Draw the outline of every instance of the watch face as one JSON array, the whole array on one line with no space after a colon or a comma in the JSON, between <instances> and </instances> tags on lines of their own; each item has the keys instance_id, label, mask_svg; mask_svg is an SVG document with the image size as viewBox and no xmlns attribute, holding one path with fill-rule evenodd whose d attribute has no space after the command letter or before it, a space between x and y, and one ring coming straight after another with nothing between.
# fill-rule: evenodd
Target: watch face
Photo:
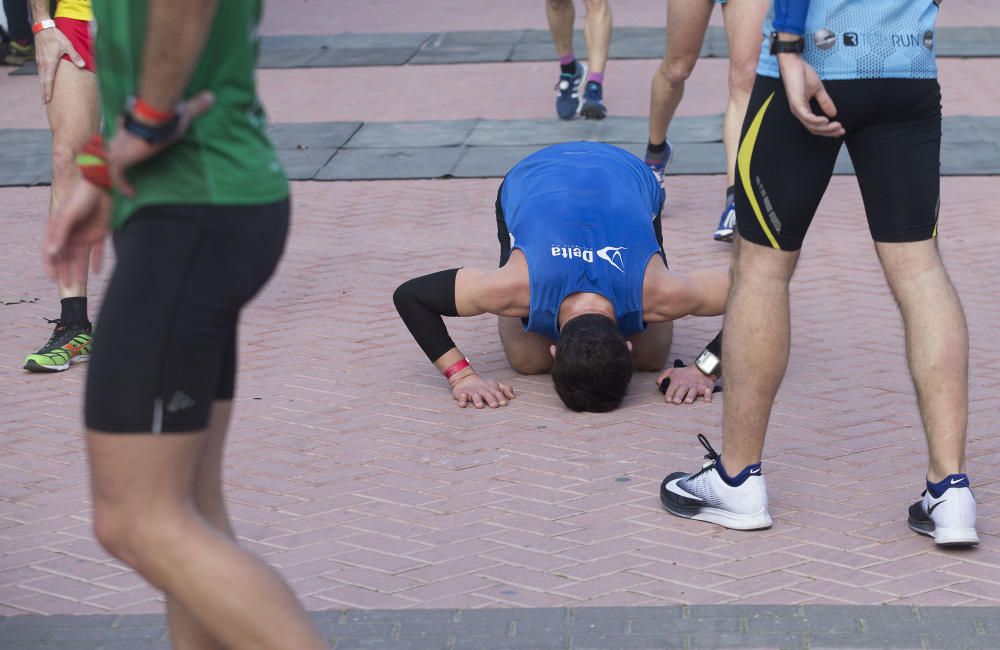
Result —
<instances>
[{"instance_id":1,"label":"watch face","mask_svg":"<svg viewBox=\"0 0 1000 650\"><path fill-rule=\"evenodd\" d=\"M704 373L708 375L715 375L718 368L721 364L721 360L708 350L704 350L697 359L695 365Z\"/></svg>"}]
</instances>

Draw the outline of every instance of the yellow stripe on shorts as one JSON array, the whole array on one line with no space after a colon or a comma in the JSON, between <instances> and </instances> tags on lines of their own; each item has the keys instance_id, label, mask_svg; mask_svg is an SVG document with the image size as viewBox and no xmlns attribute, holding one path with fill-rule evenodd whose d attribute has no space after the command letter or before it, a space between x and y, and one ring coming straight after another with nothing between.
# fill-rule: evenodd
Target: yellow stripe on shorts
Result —
<instances>
[{"instance_id":1,"label":"yellow stripe on shorts","mask_svg":"<svg viewBox=\"0 0 1000 650\"><path fill-rule=\"evenodd\" d=\"M745 193L755 214L757 219L773 248L780 249L776 239L767 224L752 186L750 172L750 165L755 145L765 113L774 97L773 91L755 116L739 148L737 161Z\"/></svg>"}]
</instances>

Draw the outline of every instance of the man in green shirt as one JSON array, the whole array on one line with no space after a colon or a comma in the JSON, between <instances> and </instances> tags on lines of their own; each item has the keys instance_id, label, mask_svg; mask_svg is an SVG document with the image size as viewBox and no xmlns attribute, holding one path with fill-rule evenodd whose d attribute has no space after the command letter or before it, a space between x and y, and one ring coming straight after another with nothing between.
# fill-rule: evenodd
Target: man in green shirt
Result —
<instances>
[{"instance_id":1,"label":"man in green shirt","mask_svg":"<svg viewBox=\"0 0 1000 650\"><path fill-rule=\"evenodd\" d=\"M78 272L90 245L97 265L109 224L113 225L117 260L98 321L103 344L95 350L87 382L85 414L96 532L99 542L165 594L172 643L179 648L220 648L317 649L326 647L292 592L274 571L236 543L223 499L221 465L235 384L237 322L241 309L270 277L283 250L289 216L287 181L266 134L253 78L261 0L96 0L98 74L108 146L91 142L79 160L85 176L54 215L43 251L50 272Z\"/></svg>"}]
</instances>

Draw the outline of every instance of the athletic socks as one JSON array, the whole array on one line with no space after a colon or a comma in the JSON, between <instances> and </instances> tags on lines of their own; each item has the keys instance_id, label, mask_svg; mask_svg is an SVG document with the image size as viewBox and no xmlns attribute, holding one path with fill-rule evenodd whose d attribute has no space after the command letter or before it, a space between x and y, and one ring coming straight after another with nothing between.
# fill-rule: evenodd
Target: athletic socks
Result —
<instances>
[{"instance_id":1,"label":"athletic socks","mask_svg":"<svg viewBox=\"0 0 1000 650\"><path fill-rule=\"evenodd\" d=\"M732 185L727 188L726 193L726 206L730 205L730 204L734 203L735 197L735 185Z\"/></svg>"},{"instance_id":2,"label":"athletic socks","mask_svg":"<svg viewBox=\"0 0 1000 650\"><path fill-rule=\"evenodd\" d=\"M645 157L646 164L655 164L664 162L667 152L667 145L665 141L657 146L648 142Z\"/></svg>"},{"instance_id":3,"label":"athletic socks","mask_svg":"<svg viewBox=\"0 0 1000 650\"><path fill-rule=\"evenodd\" d=\"M962 487L969 488L970 484L966 474L951 474L943 480L937 483L932 483L928 480L926 484L927 490L933 498L938 499L942 497L945 491L953 487Z\"/></svg>"},{"instance_id":4,"label":"athletic socks","mask_svg":"<svg viewBox=\"0 0 1000 650\"><path fill-rule=\"evenodd\" d=\"M725 483L731 487L738 487L747 481L751 476L759 476L761 473L761 463L752 464L746 467L734 477L730 477L723 466L720 459L716 461L715 467L720 477Z\"/></svg>"},{"instance_id":5,"label":"athletic socks","mask_svg":"<svg viewBox=\"0 0 1000 650\"><path fill-rule=\"evenodd\" d=\"M572 52L559 58L561 69L561 73L564 74L575 75L577 71L577 64L575 56Z\"/></svg>"},{"instance_id":6,"label":"athletic socks","mask_svg":"<svg viewBox=\"0 0 1000 650\"><path fill-rule=\"evenodd\" d=\"M70 297L61 299L61 311L60 320L65 324L87 325L89 322L87 311L87 297Z\"/></svg>"},{"instance_id":7,"label":"athletic socks","mask_svg":"<svg viewBox=\"0 0 1000 650\"><path fill-rule=\"evenodd\" d=\"M595 72L590 72L587 79L587 83L596 83L603 86L603 80L604 76L603 72L599 73Z\"/></svg>"}]
</instances>

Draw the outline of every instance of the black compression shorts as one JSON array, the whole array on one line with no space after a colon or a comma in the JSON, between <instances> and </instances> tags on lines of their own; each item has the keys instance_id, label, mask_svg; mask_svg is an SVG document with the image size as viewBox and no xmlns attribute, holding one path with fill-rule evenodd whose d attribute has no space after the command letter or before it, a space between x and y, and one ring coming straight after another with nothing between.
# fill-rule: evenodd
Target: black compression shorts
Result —
<instances>
[{"instance_id":1,"label":"black compression shorts","mask_svg":"<svg viewBox=\"0 0 1000 650\"><path fill-rule=\"evenodd\" d=\"M237 325L240 311L271 276L282 253L289 222L288 201L258 206L157 206L138 210L114 236L117 264L104 300L97 326L101 343L95 346L87 378L85 417L87 428L109 433L190 432L206 428L212 401L233 399L237 358Z\"/></svg>"},{"instance_id":2,"label":"black compression shorts","mask_svg":"<svg viewBox=\"0 0 1000 650\"><path fill-rule=\"evenodd\" d=\"M838 110L836 120L842 122L847 135L841 139L811 135L790 111L781 80L758 75L751 96L738 155L736 185L737 230L742 239L787 251L798 251L831 177L842 142L846 144L859 181L872 238L879 242L905 242L925 240L935 236L938 218L941 132L941 95L937 80L905 79L836 80L823 82Z\"/></svg>"}]
</instances>

